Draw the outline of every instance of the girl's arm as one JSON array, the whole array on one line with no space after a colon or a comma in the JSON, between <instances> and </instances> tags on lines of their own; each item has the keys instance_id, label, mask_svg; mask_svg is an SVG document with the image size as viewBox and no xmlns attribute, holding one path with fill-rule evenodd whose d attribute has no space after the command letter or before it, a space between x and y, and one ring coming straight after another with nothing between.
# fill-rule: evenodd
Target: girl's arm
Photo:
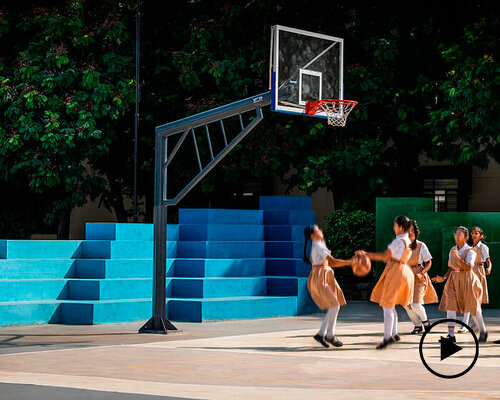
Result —
<instances>
[{"instance_id":1,"label":"girl's arm","mask_svg":"<svg viewBox=\"0 0 500 400\"><path fill-rule=\"evenodd\" d=\"M453 259L452 262L458 269L466 271L470 271L472 267L467 263L459 256L457 251L455 250L452 254Z\"/></svg>"},{"instance_id":2,"label":"girl's arm","mask_svg":"<svg viewBox=\"0 0 500 400\"><path fill-rule=\"evenodd\" d=\"M329 266L333 268L348 266L352 264L352 258L348 260L338 259L335 258L330 255L328 255L327 258Z\"/></svg>"},{"instance_id":3,"label":"girl's arm","mask_svg":"<svg viewBox=\"0 0 500 400\"><path fill-rule=\"evenodd\" d=\"M491 273L492 268L492 264L490 258L487 258L485 261L486 266L485 270L485 274L488 275Z\"/></svg>"},{"instance_id":4,"label":"girl's arm","mask_svg":"<svg viewBox=\"0 0 500 400\"><path fill-rule=\"evenodd\" d=\"M432 281L433 282L440 283L445 281L449 276L452 270L451 268L448 268L448 270L445 274L444 276L439 276L439 275L431 279Z\"/></svg>"},{"instance_id":5,"label":"girl's arm","mask_svg":"<svg viewBox=\"0 0 500 400\"><path fill-rule=\"evenodd\" d=\"M426 273L430 270L432 262L431 261L430 259L429 261L425 262L424 263L424 267L421 273L422 275Z\"/></svg>"}]
</instances>

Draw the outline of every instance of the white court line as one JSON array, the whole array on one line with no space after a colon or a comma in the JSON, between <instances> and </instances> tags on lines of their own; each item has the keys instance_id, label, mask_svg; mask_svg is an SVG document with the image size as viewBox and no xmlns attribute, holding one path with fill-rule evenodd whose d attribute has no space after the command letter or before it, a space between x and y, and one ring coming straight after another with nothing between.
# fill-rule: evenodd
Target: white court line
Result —
<instances>
[{"instance_id":1,"label":"white court line","mask_svg":"<svg viewBox=\"0 0 500 400\"><path fill-rule=\"evenodd\" d=\"M479 398L500 398L500 391L460 391L427 389L383 388L368 388L364 389L348 388L323 389L309 388L266 387L223 385L210 385L169 383L148 381L142 381L86 376L13 372L7 371L0 371L0 382L14 384L27 384L43 386L90 390L146 395L187 397L192 399L219 400L249 399L282 400L314 398L315 399L330 399L343 395L351 400L382 399L394 398L395 393L399 393L397 398L402 398L402 394L413 399L443 398L443 395L454 395L449 398L460 398L462 394L464 399Z\"/></svg>"}]
</instances>

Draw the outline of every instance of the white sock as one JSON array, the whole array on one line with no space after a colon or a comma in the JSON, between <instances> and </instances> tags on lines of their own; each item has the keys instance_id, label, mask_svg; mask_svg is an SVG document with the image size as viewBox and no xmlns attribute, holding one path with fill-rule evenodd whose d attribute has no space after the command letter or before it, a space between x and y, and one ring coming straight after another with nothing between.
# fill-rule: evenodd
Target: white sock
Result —
<instances>
[{"instance_id":1,"label":"white sock","mask_svg":"<svg viewBox=\"0 0 500 400\"><path fill-rule=\"evenodd\" d=\"M481 313L476 314L478 315L472 317L474 321L479 328L480 332L480 334L484 334L486 331L486 329L483 317Z\"/></svg>"},{"instance_id":2,"label":"white sock","mask_svg":"<svg viewBox=\"0 0 500 400\"><path fill-rule=\"evenodd\" d=\"M318 333L320 336L324 337L326 334L328 324L329 314L329 310L328 310L323 320L319 330Z\"/></svg>"},{"instance_id":3,"label":"white sock","mask_svg":"<svg viewBox=\"0 0 500 400\"><path fill-rule=\"evenodd\" d=\"M469 312L465 313L464 312L462 322L464 322L466 324L470 323L469 322L470 314Z\"/></svg>"},{"instance_id":4,"label":"white sock","mask_svg":"<svg viewBox=\"0 0 500 400\"><path fill-rule=\"evenodd\" d=\"M448 333L450 336L454 336L455 323L453 322L448 322ZM447 311L447 319L456 319L456 312L454 311Z\"/></svg>"},{"instance_id":5,"label":"white sock","mask_svg":"<svg viewBox=\"0 0 500 400\"><path fill-rule=\"evenodd\" d=\"M330 339L334 337L335 335L335 331L338 313L339 313L340 306L334 306L336 307L332 307L328 310L329 318L326 336Z\"/></svg>"},{"instance_id":6,"label":"white sock","mask_svg":"<svg viewBox=\"0 0 500 400\"><path fill-rule=\"evenodd\" d=\"M427 322L428 319L427 316L424 306L421 304L413 303L411 306L415 313L422 322Z\"/></svg>"},{"instance_id":7,"label":"white sock","mask_svg":"<svg viewBox=\"0 0 500 400\"><path fill-rule=\"evenodd\" d=\"M409 308L411 306L408 306L405 308L410 319L416 328L421 326L421 322L419 318L413 309Z\"/></svg>"},{"instance_id":8,"label":"white sock","mask_svg":"<svg viewBox=\"0 0 500 400\"><path fill-rule=\"evenodd\" d=\"M392 335L393 337L398 334L398 328L397 330L398 321L398 317L397 312L395 306L393 309L394 319L392 331Z\"/></svg>"},{"instance_id":9,"label":"white sock","mask_svg":"<svg viewBox=\"0 0 500 400\"><path fill-rule=\"evenodd\" d=\"M392 331L394 323L394 318L393 309L389 308L383 308L384 320L384 340L388 341L392 336Z\"/></svg>"}]
</instances>

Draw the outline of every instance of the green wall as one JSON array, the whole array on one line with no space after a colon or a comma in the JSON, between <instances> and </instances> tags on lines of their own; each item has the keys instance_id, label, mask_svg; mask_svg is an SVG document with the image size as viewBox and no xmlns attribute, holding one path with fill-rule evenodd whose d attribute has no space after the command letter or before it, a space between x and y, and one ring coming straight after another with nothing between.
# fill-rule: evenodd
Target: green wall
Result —
<instances>
[{"instance_id":1,"label":"green wall","mask_svg":"<svg viewBox=\"0 0 500 400\"><path fill-rule=\"evenodd\" d=\"M490 248L490 254L493 265L493 272L487 277L488 282L490 301L489 307L500 308L500 292L494 289L500 286L500 212L479 213L475 212L434 212L434 199L430 198L378 198L376 202L376 245L377 251L383 251L394 237L393 228L394 218L399 215L405 215L417 221L420 228L420 240L426 243L433 257L432 267L430 271L431 277L438 274L442 275L446 272L448 252L454 244L453 235L457 226L463 225L469 228L476 225L481 226L487 237L484 241ZM376 267L377 276L382 272L383 265L379 263ZM435 284L436 290L441 293L444 284Z\"/></svg>"}]
</instances>

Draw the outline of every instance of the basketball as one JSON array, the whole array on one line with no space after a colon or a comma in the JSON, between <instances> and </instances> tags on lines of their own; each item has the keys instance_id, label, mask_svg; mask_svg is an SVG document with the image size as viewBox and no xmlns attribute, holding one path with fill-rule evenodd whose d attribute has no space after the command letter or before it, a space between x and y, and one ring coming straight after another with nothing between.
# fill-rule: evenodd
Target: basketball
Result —
<instances>
[{"instance_id":1,"label":"basketball","mask_svg":"<svg viewBox=\"0 0 500 400\"><path fill-rule=\"evenodd\" d=\"M368 256L364 254L357 254L353 257L352 270L354 275L361 277L365 276L370 272L371 268L371 262Z\"/></svg>"}]
</instances>

